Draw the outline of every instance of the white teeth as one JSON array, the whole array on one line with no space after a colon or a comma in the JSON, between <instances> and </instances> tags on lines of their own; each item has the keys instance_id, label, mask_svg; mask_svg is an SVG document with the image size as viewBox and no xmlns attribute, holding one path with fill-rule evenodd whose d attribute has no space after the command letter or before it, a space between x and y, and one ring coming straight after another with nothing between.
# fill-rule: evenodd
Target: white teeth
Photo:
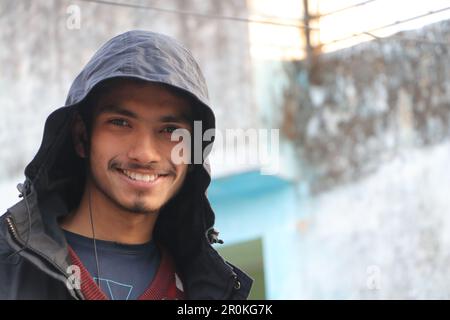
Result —
<instances>
[{"instance_id":1,"label":"white teeth","mask_svg":"<svg viewBox=\"0 0 450 320\"><path fill-rule=\"evenodd\" d=\"M147 182L151 182L155 181L158 177L158 175L149 175L137 173L127 170L123 170L123 173L133 180Z\"/></svg>"}]
</instances>

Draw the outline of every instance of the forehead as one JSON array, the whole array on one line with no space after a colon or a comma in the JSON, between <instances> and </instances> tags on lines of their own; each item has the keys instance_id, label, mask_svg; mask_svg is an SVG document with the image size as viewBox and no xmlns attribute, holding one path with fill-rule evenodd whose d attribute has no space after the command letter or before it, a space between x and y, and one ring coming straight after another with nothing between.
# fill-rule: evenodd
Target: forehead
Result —
<instances>
[{"instance_id":1,"label":"forehead","mask_svg":"<svg viewBox=\"0 0 450 320\"><path fill-rule=\"evenodd\" d=\"M141 81L120 79L119 81L114 81L105 85L99 93L96 103L95 114L111 111L110 105L119 106L122 108L130 109L141 114L149 114L170 113L183 114L190 117L192 113L193 98L182 92L181 91L166 85Z\"/></svg>"}]
</instances>

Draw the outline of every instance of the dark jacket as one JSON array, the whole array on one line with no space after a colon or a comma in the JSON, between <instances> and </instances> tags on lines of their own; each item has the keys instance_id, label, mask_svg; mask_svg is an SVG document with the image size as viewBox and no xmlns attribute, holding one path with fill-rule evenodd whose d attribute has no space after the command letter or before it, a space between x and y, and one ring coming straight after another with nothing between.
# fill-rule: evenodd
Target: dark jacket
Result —
<instances>
[{"instance_id":1,"label":"dark jacket","mask_svg":"<svg viewBox=\"0 0 450 320\"><path fill-rule=\"evenodd\" d=\"M170 37L146 31L131 31L114 37L101 47L73 82L64 106L56 110L47 118L42 143L35 157L25 168L26 181L18 186L22 200L8 210L0 219L0 299L84 299L80 290L69 290L66 285L70 261L66 240L57 220L79 204L84 185L84 166L74 150L70 129L75 109L86 107L83 103L86 97L95 86L104 80L117 77L130 77L166 84L177 88L188 94L193 99L198 120L203 120L203 130L215 127L215 117L209 106L207 88L200 70L188 50ZM246 274L223 259L211 245L217 239L212 229L215 217L206 195L206 190L211 180L208 165L204 164L195 165L180 192L163 207L155 227L154 238L168 250L173 257L188 299L247 299L252 281Z\"/></svg>"}]
</instances>

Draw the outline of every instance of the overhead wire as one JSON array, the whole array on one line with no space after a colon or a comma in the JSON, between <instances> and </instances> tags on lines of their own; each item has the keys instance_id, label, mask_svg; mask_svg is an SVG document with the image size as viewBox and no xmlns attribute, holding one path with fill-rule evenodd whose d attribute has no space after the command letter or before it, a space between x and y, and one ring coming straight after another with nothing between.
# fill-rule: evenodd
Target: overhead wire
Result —
<instances>
[{"instance_id":1,"label":"overhead wire","mask_svg":"<svg viewBox=\"0 0 450 320\"><path fill-rule=\"evenodd\" d=\"M291 23L272 21L260 19L247 18L241 17L229 16L207 13L201 13L197 12L180 10L163 8L154 6L136 4L119 2L112 1L106 0L77 0L79 1L99 4L132 8L149 10L173 14L176 14L195 17L200 18L222 20L226 20L239 22L252 23L273 25L286 27L290 27L302 29L306 29L317 30L317 28L308 27L300 23Z\"/></svg>"}]
</instances>

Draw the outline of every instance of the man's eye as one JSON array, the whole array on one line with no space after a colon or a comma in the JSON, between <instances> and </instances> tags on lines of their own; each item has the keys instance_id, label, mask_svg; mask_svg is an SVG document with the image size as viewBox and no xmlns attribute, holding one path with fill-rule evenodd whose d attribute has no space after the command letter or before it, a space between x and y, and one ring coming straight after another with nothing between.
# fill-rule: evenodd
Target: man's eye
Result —
<instances>
[{"instance_id":1,"label":"man's eye","mask_svg":"<svg viewBox=\"0 0 450 320\"><path fill-rule=\"evenodd\" d=\"M129 122L123 119L113 119L108 122L111 123L114 125L123 127L128 126L130 126Z\"/></svg>"},{"instance_id":2,"label":"man's eye","mask_svg":"<svg viewBox=\"0 0 450 320\"><path fill-rule=\"evenodd\" d=\"M177 129L179 128L174 126L169 126L164 128L163 128L162 132L166 133L170 133L170 134L174 132Z\"/></svg>"}]
</instances>

